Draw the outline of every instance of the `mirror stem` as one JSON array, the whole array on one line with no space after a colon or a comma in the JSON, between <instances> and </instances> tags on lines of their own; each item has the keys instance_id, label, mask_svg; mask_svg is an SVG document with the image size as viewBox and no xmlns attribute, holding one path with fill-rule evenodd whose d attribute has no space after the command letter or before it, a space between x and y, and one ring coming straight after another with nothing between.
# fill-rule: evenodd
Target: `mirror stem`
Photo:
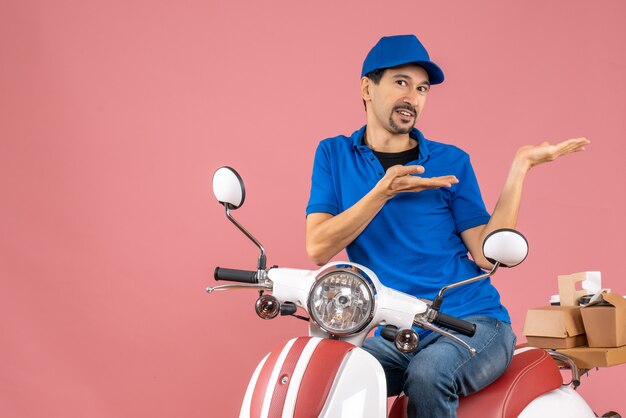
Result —
<instances>
[{"instance_id":1,"label":"mirror stem","mask_svg":"<svg viewBox=\"0 0 626 418\"><path fill-rule=\"evenodd\" d=\"M258 258L258 263L257 270L266 270L266 258L265 251L263 247L258 240L254 237L241 225L234 219L230 213L230 208L228 203L224 203L225 210L227 218L242 232L260 249L261 253Z\"/></svg>"},{"instance_id":2,"label":"mirror stem","mask_svg":"<svg viewBox=\"0 0 626 418\"><path fill-rule=\"evenodd\" d=\"M496 262L491 270L487 273L468 279L455 283L449 285L442 288L431 306L432 309L438 311L440 307L443 300L443 295L447 290L474 282L492 276L497 270L500 265L500 262Z\"/></svg>"}]
</instances>

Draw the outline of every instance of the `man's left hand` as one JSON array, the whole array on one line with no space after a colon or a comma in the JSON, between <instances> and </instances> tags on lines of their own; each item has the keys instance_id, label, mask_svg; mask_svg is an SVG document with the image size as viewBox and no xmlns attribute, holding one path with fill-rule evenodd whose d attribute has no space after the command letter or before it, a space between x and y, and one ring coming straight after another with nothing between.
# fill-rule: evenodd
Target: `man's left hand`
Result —
<instances>
[{"instance_id":1,"label":"man's left hand","mask_svg":"<svg viewBox=\"0 0 626 418\"><path fill-rule=\"evenodd\" d=\"M554 160L562 156L567 154L584 150L586 145L591 142L584 137L580 137L567 140L557 144L552 145L547 142L543 142L538 145L529 145L519 148L516 154L516 160L521 163L523 168L527 170L537 165Z\"/></svg>"}]
</instances>

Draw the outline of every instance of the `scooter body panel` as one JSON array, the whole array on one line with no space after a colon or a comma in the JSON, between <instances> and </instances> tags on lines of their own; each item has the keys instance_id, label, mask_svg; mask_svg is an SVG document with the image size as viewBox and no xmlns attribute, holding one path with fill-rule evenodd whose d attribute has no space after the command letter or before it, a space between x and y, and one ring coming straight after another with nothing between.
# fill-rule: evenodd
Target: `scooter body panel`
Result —
<instances>
[{"instance_id":1,"label":"scooter body panel","mask_svg":"<svg viewBox=\"0 0 626 418\"><path fill-rule=\"evenodd\" d=\"M376 359L365 351L345 342L318 338L300 337L291 340L274 350L263 359L253 375L246 392L240 413L240 418L262 418L280 416L284 418L301 418L313 416L328 417L342 417L355 416L354 411L364 411L359 416L370 418L386 417L386 389L384 372Z\"/></svg>"},{"instance_id":2,"label":"scooter body panel","mask_svg":"<svg viewBox=\"0 0 626 418\"><path fill-rule=\"evenodd\" d=\"M333 387L320 417L325 418L350 418L354 417L373 418L386 418L387 408L386 386L384 372L379 362L370 354L364 350L356 348L345 359L334 381Z\"/></svg>"},{"instance_id":3,"label":"scooter body panel","mask_svg":"<svg viewBox=\"0 0 626 418\"><path fill-rule=\"evenodd\" d=\"M572 388L568 386L564 386L560 388L546 393L536 398L529 404L526 407L518 417L520 418L557 417L580 418L591 418L596 416L582 397Z\"/></svg>"}]
</instances>

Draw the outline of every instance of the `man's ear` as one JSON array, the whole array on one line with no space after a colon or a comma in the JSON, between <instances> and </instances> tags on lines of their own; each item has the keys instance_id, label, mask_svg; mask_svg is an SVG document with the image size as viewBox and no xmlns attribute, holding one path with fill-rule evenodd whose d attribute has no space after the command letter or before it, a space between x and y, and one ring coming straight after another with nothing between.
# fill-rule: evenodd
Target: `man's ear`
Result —
<instances>
[{"instance_id":1,"label":"man's ear","mask_svg":"<svg viewBox=\"0 0 626 418\"><path fill-rule=\"evenodd\" d=\"M362 77L360 83L360 88L362 99L367 102L371 100L371 96L370 89L372 82L369 78L365 77Z\"/></svg>"}]
</instances>

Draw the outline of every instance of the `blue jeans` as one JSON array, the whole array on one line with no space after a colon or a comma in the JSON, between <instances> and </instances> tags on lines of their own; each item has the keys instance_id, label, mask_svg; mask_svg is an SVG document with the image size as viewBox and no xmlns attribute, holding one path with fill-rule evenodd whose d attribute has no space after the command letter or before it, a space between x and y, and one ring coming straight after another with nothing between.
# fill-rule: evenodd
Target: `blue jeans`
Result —
<instances>
[{"instance_id":1,"label":"blue jeans","mask_svg":"<svg viewBox=\"0 0 626 418\"><path fill-rule=\"evenodd\" d=\"M408 397L408 418L424 417L433 418L456 417L459 396L466 396L485 387L497 379L505 370L512 358L516 340L510 325L490 317L475 316L464 319L476 324L476 333L472 338L454 333L477 350L477 354L472 358L468 350L449 338L433 332L422 339L415 353L403 354L396 349L394 344L378 336L367 339L362 347L377 358L382 365L387 379L388 396L396 395L403 391Z\"/></svg>"}]
</instances>

